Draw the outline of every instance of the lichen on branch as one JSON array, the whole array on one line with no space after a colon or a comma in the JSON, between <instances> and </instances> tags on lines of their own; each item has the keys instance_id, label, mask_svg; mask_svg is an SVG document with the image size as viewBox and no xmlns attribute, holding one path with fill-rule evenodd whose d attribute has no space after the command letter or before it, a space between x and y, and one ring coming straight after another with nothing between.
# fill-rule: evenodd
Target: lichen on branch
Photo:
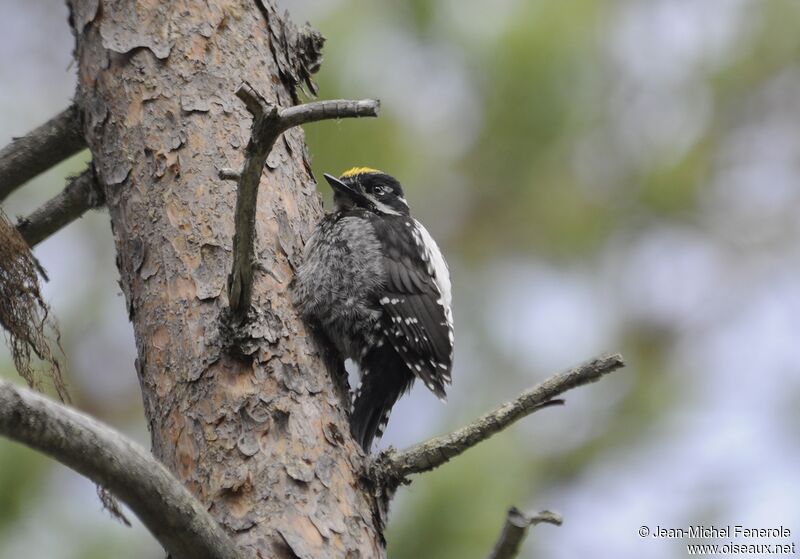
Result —
<instances>
[{"instance_id":1,"label":"lichen on branch","mask_svg":"<svg viewBox=\"0 0 800 559\"><path fill-rule=\"evenodd\" d=\"M0 209L0 324L4 328L7 342L17 371L31 387L42 390L42 372L50 379L57 395L62 402L69 402L69 396L61 372L61 366L56 353L60 351L58 326L41 292L39 273L44 273L26 242ZM33 363L33 358L38 358L45 366L44 370L37 370ZM57 350L53 350L53 342Z\"/></svg>"}]
</instances>

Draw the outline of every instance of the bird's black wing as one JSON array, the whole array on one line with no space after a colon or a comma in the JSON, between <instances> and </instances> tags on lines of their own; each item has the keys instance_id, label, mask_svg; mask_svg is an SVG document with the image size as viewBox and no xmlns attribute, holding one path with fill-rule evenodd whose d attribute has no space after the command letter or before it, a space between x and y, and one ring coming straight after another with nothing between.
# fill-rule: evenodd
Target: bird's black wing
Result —
<instances>
[{"instance_id":1,"label":"bird's black wing","mask_svg":"<svg viewBox=\"0 0 800 559\"><path fill-rule=\"evenodd\" d=\"M416 223L412 218L404 216L384 216L373 221L377 237L381 243L387 283L378 295L378 303L384 311L381 327L386 338L405 363L409 370L440 398L445 398L445 385L450 383L453 351L452 326L449 319L449 309L442 296L420 234L415 232Z\"/></svg>"}]
</instances>

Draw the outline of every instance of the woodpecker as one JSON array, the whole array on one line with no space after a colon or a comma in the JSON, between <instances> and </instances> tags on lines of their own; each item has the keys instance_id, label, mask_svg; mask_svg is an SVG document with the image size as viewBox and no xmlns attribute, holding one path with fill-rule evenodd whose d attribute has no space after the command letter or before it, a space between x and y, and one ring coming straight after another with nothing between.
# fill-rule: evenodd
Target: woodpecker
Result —
<instances>
[{"instance_id":1,"label":"woodpecker","mask_svg":"<svg viewBox=\"0 0 800 559\"><path fill-rule=\"evenodd\" d=\"M344 358L350 358L358 365L361 381L353 396L350 424L353 437L368 453L374 439L381 436L395 402L411 388L417 378L443 402L446 397L446 388L451 382L454 337L451 307L451 285L448 268L439 248L424 226L412 217L400 183L386 173L366 167L354 167L337 178L324 174L334 193L334 210L323 218L306 244L303 263L298 267L294 288L295 301L304 319L319 327Z\"/></svg>"}]
</instances>

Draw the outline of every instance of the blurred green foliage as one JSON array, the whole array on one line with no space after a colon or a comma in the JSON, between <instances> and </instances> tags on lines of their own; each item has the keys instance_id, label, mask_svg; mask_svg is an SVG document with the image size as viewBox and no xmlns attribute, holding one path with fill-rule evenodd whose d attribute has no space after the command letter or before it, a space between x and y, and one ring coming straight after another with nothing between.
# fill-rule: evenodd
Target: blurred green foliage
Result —
<instances>
[{"instance_id":1,"label":"blurred green foliage","mask_svg":"<svg viewBox=\"0 0 800 559\"><path fill-rule=\"evenodd\" d=\"M45 465L44 460L32 450L0 438L0 488L4 488L0 493L0 532L8 527L25 512L25 508L32 505L30 496L36 496Z\"/></svg>"}]
</instances>

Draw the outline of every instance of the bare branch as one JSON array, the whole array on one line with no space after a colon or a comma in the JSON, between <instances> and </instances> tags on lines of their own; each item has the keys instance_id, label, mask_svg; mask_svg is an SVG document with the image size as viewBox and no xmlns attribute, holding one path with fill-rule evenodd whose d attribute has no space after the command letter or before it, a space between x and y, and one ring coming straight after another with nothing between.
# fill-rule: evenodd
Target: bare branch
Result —
<instances>
[{"instance_id":1,"label":"bare branch","mask_svg":"<svg viewBox=\"0 0 800 559\"><path fill-rule=\"evenodd\" d=\"M55 402L31 390L0 380L0 434L39 450L110 490L129 506L174 559L195 558L235 559L239 557L233 542L207 511L167 469L143 448L109 427L75 410Z\"/></svg>"},{"instance_id":2,"label":"bare branch","mask_svg":"<svg viewBox=\"0 0 800 559\"><path fill-rule=\"evenodd\" d=\"M511 425L518 420L542 408L564 402L555 398L570 389L596 381L606 374L624 366L623 357L618 354L601 356L569 370L554 375L525 392L513 401L506 403L455 432L423 442L404 451L389 448L378 456L371 466L371 477L386 487L392 487L404 482L409 475L432 470Z\"/></svg>"},{"instance_id":3,"label":"bare branch","mask_svg":"<svg viewBox=\"0 0 800 559\"><path fill-rule=\"evenodd\" d=\"M104 195L91 166L81 174L71 179L63 191L51 199L27 217L19 220L17 224L17 229L31 248L65 226L80 217L90 209L99 207L104 204Z\"/></svg>"},{"instance_id":4,"label":"bare branch","mask_svg":"<svg viewBox=\"0 0 800 559\"><path fill-rule=\"evenodd\" d=\"M78 108L73 105L23 137L15 139L0 151L0 202L22 184L42 172L50 168L86 147L86 142L81 128Z\"/></svg>"},{"instance_id":5,"label":"bare branch","mask_svg":"<svg viewBox=\"0 0 800 559\"><path fill-rule=\"evenodd\" d=\"M235 233L233 243L233 267L228 279L228 291L230 308L239 316L246 314L250 306L254 265L255 220L258 189L263 168L274 143L281 134L292 127L321 120L373 116L378 116L379 102L372 100L350 101L341 100L314 102L284 109L280 109L267 101L246 82L237 89L236 94L245 104L253 119L251 137L246 149L246 158L241 173L220 172L222 177L239 180L235 213Z\"/></svg>"},{"instance_id":6,"label":"bare branch","mask_svg":"<svg viewBox=\"0 0 800 559\"><path fill-rule=\"evenodd\" d=\"M325 120L348 118L371 117L377 117L380 106L380 101L369 99L363 100L328 100L309 103L287 108L280 111L280 117L283 125L286 129L303 124Z\"/></svg>"},{"instance_id":7,"label":"bare branch","mask_svg":"<svg viewBox=\"0 0 800 559\"><path fill-rule=\"evenodd\" d=\"M540 523L547 523L559 526L564 522L561 516L550 511L541 511L533 516L529 516L520 511L515 506L509 509L503 529L487 559L512 559L518 555L521 545L525 538L530 527Z\"/></svg>"},{"instance_id":8,"label":"bare branch","mask_svg":"<svg viewBox=\"0 0 800 559\"><path fill-rule=\"evenodd\" d=\"M238 181L241 175L241 172L231 168L226 167L218 169L218 175L220 179Z\"/></svg>"}]
</instances>

